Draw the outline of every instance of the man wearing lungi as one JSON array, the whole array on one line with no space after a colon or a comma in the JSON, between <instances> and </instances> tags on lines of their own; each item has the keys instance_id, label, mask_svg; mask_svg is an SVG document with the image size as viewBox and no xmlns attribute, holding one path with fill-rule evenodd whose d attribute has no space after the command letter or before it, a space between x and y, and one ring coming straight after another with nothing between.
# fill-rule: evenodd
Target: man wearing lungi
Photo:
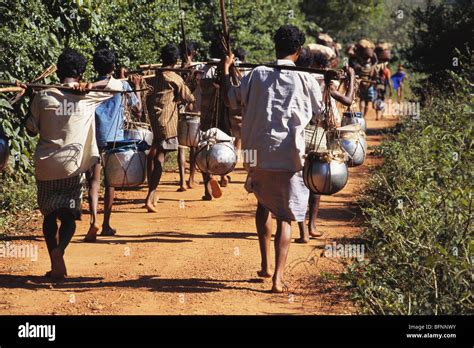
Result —
<instances>
[{"instance_id":1,"label":"man wearing lungi","mask_svg":"<svg viewBox=\"0 0 474 348\"><path fill-rule=\"evenodd\" d=\"M31 104L31 114L28 118L26 124L29 135L33 136L40 134L34 157L39 209L44 216L43 225L43 231L51 261L51 270L45 275L60 280L66 276L67 272L63 256L66 248L75 232L76 226L75 220L80 219L83 178L83 174L99 160L99 154L95 137L95 108L103 101L112 97L113 93L104 93L94 92L83 94L50 88L38 92L34 97ZM67 49L58 57L57 72L61 84L83 91L87 88L96 87L111 87L103 83L95 85L80 82L88 61L79 53L74 50ZM57 219L61 223L58 230Z\"/></svg>"},{"instance_id":2,"label":"man wearing lungi","mask_svg":"<svg viewBox=\"0 0 474 348\"><path fill-rule=\"evenodd\" d=\"M163 170L166 153L178 150L177 130L178 124L178 106L181 104L194 103L195 99L192 93L181 76L172 71L157 71L156 76L150 81L153 91L147 98L147 108L150 113L150 120L154 137L153 144L148 156L148 183L149 189L145 205L148 212L157 212L156 207L156 190L159 184ZM164 68L172 68L176 65L180 55L180 51L175 45L169 44L162 48L161 53L161 59Z\"/></svg>"},{"instance_id":3,"label":"man wearing lungi","mask_svg":"<svg viewBox=\"0 0 474 348\"><path fill-rule=\"evenodd\" d=\"M256 213L256 224L261 254L261 269L257 272L260 277L272 277L270 266L270 247L272 231L271 213L275 216L277 223L275 242L275 271L273 275L272 292L282 292L287 290L284 280L284 271L291 239L291 221L304 222L309 195L309 191L304 184L302 172L305 150L304 128L311 120L316 121L321 112L323 100L321 90L315 79L308 73L270 68L263 66L256 68L243 78L239 86L233 86L229 77L229 70L234 58L232 54L226 58L224 66L225 84L229 104L234 109L240 106L242 110L242 147L244 151L256 151L257 163L252 167L244 163L249 173L246 188L256 196L258 203ZM277 60L274 64L294 67L305 41L305 35L296 26L286 25L279 28L274 37Z\"/></svg>"},{"instance_id":4,"label":"man wearing lungi","mask_svg":"<svg viewBox=\"0 0 474 348\"><path fill-rule=\"evenodd\" d=\"M96 136L97 145L100 153L105 151L109 143L113 143L124 139L124 112L125 104L133 108L136 113L141 113L140 92L136 92L122 95L118 93L108 100L97 107L95 112ZM131 91L131 86L125 81L121 81L116 79L112 76L115 69L115 56L114 52L106 48L97 50L94 54L93 59L94 68L98 75L97 82L101 81L108 84L108 86L116 90ZM100 182L100 178L102 166L100 162L94 165L87 174L88 183L89 189L88 196L91 218L89 231L84 239L85 242L96 242L96 237L99 230L99 226L97 222L97 211ZM107 183L104 176L105 195L104 196L104 217L101 236L110 236L115 235L116 230L111 227L110 220L115 193L115 189ZM140 90L140 79L137 74L132 76L135 89Z\"/></svg>"}]
</instances>

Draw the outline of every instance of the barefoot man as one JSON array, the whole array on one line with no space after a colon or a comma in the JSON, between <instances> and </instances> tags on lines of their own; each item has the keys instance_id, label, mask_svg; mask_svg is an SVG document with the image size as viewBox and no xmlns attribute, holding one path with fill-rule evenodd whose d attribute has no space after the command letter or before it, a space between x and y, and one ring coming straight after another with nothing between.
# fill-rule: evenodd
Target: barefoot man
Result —
<instances>
[{"instance_id":1,"label":"barefoot man","mask_svg":"<svg viewBox=\"0 0 474 348\"><path fill-rule=\"evenodd\" d=\"M26 125L29 134L33 136L40 134L34 157L36 182L38 191L37 195L39 208L44 217L43 224L43 231L51 261L51 270L46 275L55 279L63 279L67 274L66 268L63 256L66 248L74 234L76 229L75 220L79 220L81 213L81 202L84 173L94 164L98 162L99 154L96 142L94 125L95 109L102 101L111 98L115 94L92 92L84 95L53 88L39 91L33 99L31 105L31 114L27 120ZM79 83L86 68L87 60L79 53L74 50L67 49L58 57L57 72L61 84L80 90L93 87L92 84ZM58 229L58 219L61 223Z\"/></svg>"},{"instance_id":2,"label":"barefoot man","mask_svg":"<svg viewBox=\"0 0 474 348\"><path fill-rule=\"evenodd\" d=\"M116 94L110 99L100 105L95 111L96 119L96 140L100 154L106 150L108 143L119 141L124 139L124 101L126 100L129 106L133 108L136 113L141 113L140 92L132 93L126 98L120 94ZM130 85L125 81L121 81L116 79L112 76L115 69L115 54L110 50L105 48L97 50L94 54L93 59L94 68L98 75L97 81L108 83L111 88L118 90L131 91ZM88 197L90 210L91 219L89 231L84 239L85 242L96 242L96 237L99 227L97 220L97 211L100 182L100 175L102 166L100 162L95 164L87 174L89 189ZM104 177L105 182L104 209L104 217L101 236L110 236L115 235L116 230L111 227L110 220L115 191L113 187L109 186ZM135 89L140 89L140 78L136 75L132 76Z\"/></svg>"},{"instance_id":3,"label":"barefoot man","mask_svg":"<svg viewBox=\"0 0 474 348\"><path fill-rule=\"evenodd\" d=\"M322 104L322 93L317 81L308 73L276 69L262 66L256 68L242 79L240 86L232 86L229 76L229 70L234 58L233 54L225 59L224 71L228 102L232 108L242 107L242 147L244 151L255 151L257 158L254 168L244 163L249 173L246 188L255 194L258 202L256 214L256 224L261 254L261 269L257 274L262 277L272 277L270 266L270 247L272 232L272 214L276 219L277 225L275 239L275 271L273 275L272 292L282 292L287 290L284 280L284 271L291 239L291 221L304 221L310 191L305 187L302 174L305 150L304 129L312 119L315 123L321 112ZM274 64L294 67L305 41L305 35L296 26L286 25L279 28L274 37L277 60Z\"/></svg>"},{"instance_id":4,"label":"barefoot man","mask_svg":"<svg viewBox=\"0 0 474 348\"><path fill-rule=\"evenodd\" d=\"M178 106L181 104L194 103L195 99L192 93L180 75L172 71L156 71L156 77L151 80L149 84L153 87L153 91L147 98L147 108L150 113L150 120L154 137L153 144L148 156L148 166L150 167L148 181L149 190L146 200L145 206L149 212L157 212L156 207L156 190L159 184L163 170L166 153L178 150L177 130L178 122ZM169 44L161 49L161 59L164 68L172 68L176 65L180 55L179 49L175 45Z\"/></svg>"}]
</instances>

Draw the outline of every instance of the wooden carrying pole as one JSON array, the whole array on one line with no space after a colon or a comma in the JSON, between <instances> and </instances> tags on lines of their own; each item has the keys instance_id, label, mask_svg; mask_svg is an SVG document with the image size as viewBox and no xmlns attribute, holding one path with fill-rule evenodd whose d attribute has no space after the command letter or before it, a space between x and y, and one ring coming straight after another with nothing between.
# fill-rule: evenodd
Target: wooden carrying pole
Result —
<instances>
[{"instance_id":1,"label":"wooden carrying pole","mask_svg":"<svg viewBox=\"0 0 474 348\"><path fill-rule=\"evenodd\" d=\"M277 69L283 70L298 71L319 74L325 74L323 75L329 74L335 77L339 76L343 72L333 69L321 69L301 67L295 66L283 65L279 65L267 63L260 63L256 64L250 63L237 63L233 65L240 68L248 68L252 69L260 66L264 66ZM209 62L205 64L212 65L218 65L220 62Z\"/></svg>"},{"instance_id":2,"label":"wooden carrying pole","mask_svg":"<svg viewBox=\"0 0 474 348\"><path fill-rule=\"evenodd\" d=\"M223 31L223 37L225 41L225 43L227 47L225 47L226 51L227 51L226 54L230 54L231 52L230 39L228 27L224 0L220 0L221 19L222 23Z\"/></svg>"},{"instance_id":3,"label":"wooden carrying pole","mask_svg":"<svg viewBox=\"0 0 474 348\"><path fill-rule=\"evenodd\" d=\"M31 84L24 84L29 88L42 89L46 89L53 88L61 90L78 91L75 88L67 86L57 85L39 84L35 84L29 83ZM93 88L89 89L85 89L85 92L91 92L114 93L127 93L145 91L149 89L143 89L126 91L118 90L102 89L96 88ZM18 87L17 83L2 81L0 81L0 85L13 86Z\"/></svg>"},{"instance_id":4,"label":"wooden carrying pole","mask_svg":"<svg viewBox=\"0 0 474 348\"><path fill-rule=\"evenodd\" d=\"M179 0L179 15L181 30L183 46L185 54L185 55L183 63L186 64L191 63L187 60L189 59L189 55L186 38L185 31L184 14L185 14L183 10L182 9L182 2L183 1Z\"/></svg>"}]
</instances>

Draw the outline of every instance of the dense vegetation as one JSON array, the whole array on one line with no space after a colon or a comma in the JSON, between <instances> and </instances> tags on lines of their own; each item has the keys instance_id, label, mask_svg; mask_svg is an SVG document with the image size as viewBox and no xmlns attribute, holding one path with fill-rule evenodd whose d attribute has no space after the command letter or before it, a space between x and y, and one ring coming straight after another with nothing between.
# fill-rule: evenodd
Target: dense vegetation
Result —
<instances>
[{"instance_id":1,"label":"dense vegetation","mask_svg":"<svg viewBox=\"0 0 474 348\"><path fill-rule=\"evenodd\" d=\"M422 110L420 119L405 122L399 134L378 149L384 160L383 166L374 172L362 201L363 210L367 220L364 235L368 260L350 266L348 275L356 291L354 296L360 303L364 311L380 314L443 314L466 313L474 309L471 287L473 270L472 261L472 212L474 175L470 164L474 162L472 111L468 106L470 97L468 89L460 89L466 81L458 79L460 90L456 96L435 98L433 102Z\"/></svg>"},{"instance_id":2,"label":"dense vegetation","mask_svg":"<svg viewBox=\"0 0 474 348\"><path fill-rule=\"evenodd\" d=\"M418 90L424 94L422 111L419 120L405 119L397 135L377 150L384 160L383 165L374 172L361 202L366 221L364 236L369 253L367 261L353 263L348 270L347 277L355 291L354 296L364 312L380 314L449 314L472 313L474 306L472 288L474 244L472 240L473 196L473 124L472 93L469 80L470 61L465 57L472 49L472 32L473 24L472 7L467 3L462 1L453 7L429 5L426 10L415 12L419 26L411 33L413 41L409 56L413 58L412 64L413 68L426 74L426 78L418 81ZM459 65L452 65L453 57L459 57Z\"/></svg>"}]
</instances>

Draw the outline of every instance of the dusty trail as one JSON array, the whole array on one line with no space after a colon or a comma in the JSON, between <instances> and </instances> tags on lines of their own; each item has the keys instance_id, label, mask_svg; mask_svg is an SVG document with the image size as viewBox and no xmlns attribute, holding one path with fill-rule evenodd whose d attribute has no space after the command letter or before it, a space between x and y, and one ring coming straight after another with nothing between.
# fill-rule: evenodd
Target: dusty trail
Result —
<instances>
[{"instance_id":1,"label":"dusty trail","mask_svg":"<svg viewBox=\"0 0 474 348\"><path fill-rule=\"evenodd\" d=\"M221 199L208 202L201 201L202 185L183 193L176 192L178 173L166 173L159 189L159 213L146 213L142 207L146 192L145 188L118 192L111 223L119 231L115 237L99 237L97 244L86 244L82 242L90 220L86 214L79 223L76 234L66 252L69 277L64 283L52 284L42 276L49 268L49 260L39 223L33 231L6 238L10 243L37 246L39 255L36 262L23 258L0 258L0 314L349 314L355 311L346 292L338 286L334 279L343 267L339 259L319 257L325 245L347 238L355 238L360 232L356 226L357 212L353 203L370 167L378 161L369 155L364 166L350 169L349 182L345 189L336 195L322 198L319 220L319 228L326 233L326 238L303 245L291 243L286 277L291 289L290 294L270 294L271 281L262 282L256 275L260 260L254 221L255 198L244 190L245 171L239 169L232 173L232 183L226 188ZM378 145L381 139L380 129L394 125L393 117L375 122L372 112L368 119L368 146ZM297 225L293 223L293 236L298 237Z\"/></svg>"}]
</instances>

